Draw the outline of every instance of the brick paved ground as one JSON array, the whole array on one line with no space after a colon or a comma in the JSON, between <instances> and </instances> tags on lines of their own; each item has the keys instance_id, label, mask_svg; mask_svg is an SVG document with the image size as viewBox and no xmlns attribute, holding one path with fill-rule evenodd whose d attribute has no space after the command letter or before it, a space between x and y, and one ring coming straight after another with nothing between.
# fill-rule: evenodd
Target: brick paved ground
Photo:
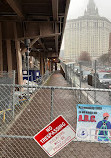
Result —
<instances>
[{"instance_id":1,"label":"brick paved ground","mask_svg":"<svg viewBox=\"0 0 111 158\"><path fill-rule=\"evenodd\" d=\"M39 91L37 91L35 95L26 107L24 108L10 128L7 134L14 135L29 136L33 136L50 122L50 116L51 110L50 106L51 100L51 95L50 97L51 92L50 89L39 89ZM47 154L43 151L33 139L11 138L5 138L1 140L0 145L0 151L1 153L0 158L48 158ZM93 143L77 142L72 142L62 150L56 155L55 154L54 158L111 158L111 147L106 144ZM72 126L76 129L76 104L74 96L72 91L64 90L55 90L54 93L54 99L53 116L54 118L61 114L65 117ZM59 72L57 72L52 75L50 79L47 83L48 86L69 86L63 77Z\"/></svg>"}]
</instances>

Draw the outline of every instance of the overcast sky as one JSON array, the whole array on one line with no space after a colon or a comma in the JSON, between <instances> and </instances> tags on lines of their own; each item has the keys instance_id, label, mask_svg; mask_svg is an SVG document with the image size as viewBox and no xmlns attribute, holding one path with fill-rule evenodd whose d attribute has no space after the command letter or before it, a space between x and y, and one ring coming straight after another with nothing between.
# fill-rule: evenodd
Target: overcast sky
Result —
<instances>
[{"instance_id":1,"label":"overcast sky","mask_svg":"<svg viewBox=\"0 0 111 158\"><path fill-rule=\"evenodd\" d=\"M83 16L84 14L85 9L87 8L87 3L88 5L89 0L71 0L69 8L68 15L67 19L76 19L80 16ZM99 15L105 17L109 20L111 21L111 0L94 0L95 4L98 9ZM62 41L62 49L64 49L64 41Z\"/></svg>"},{"instance_id":2,"label":"overcast sky","mask_svg":"<svg viewBox=\"0 0 111 158\"><path fill-rule=\"evenodd\" d=\"M87 5L89 1L90 0L71 0L69 8L68 17L68 19L75 19L79 17L77 16L82 16L84 15L84 11L87 7ZM98 9L99 13L99 15L105 17L111 21L111 0L94 0L95 3Z\"/></svg>"}]
</instances>

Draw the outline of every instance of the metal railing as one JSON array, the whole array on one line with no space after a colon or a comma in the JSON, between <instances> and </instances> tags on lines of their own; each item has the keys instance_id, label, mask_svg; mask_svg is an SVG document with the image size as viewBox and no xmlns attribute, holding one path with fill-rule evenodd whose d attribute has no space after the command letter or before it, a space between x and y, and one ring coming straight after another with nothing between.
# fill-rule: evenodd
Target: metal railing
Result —
<instances>
[{"instance_id":1,"label":"metal railing","mask_svg":"<svg viewBox=\"0 0 111 158\"><path fill-rule=\"evenodd\" d=\"M91 65L87 66L81 65L81 64L80 62L78 66L76 65L74 64L76 63L66 63L68 64L61 62L61 64L62 68L65 74L65 78L69 84L73 87L86 88L86 87L90 89L90 88L107 89L111 89L110 87L111 83L111 79L109 78L107 81L107 84L106 82L102 83L101 82L99 77L98 74L99 73L101 74L103 72L99 72L100 67L99 69L97 65L97 61L95 61L95 65L94 63L93 68ZM93 104L96 103L101 104L101 102L98 98L95 90L94 93L95 94L90 94L94 96L94 101L92 102ZM92 86L90 85L88 85L88 77L89 73L92 77ZM110 99L111 101L111 94L109 91L108 94L107 94ZM79 97L79 101L81 101L81 93L79 93L80 99ZM91 99L91 97L89 93L84 95L90 96ZM110 82L109 80L110 79ZM104 102L103 103L104 105Z\"/></svg>"}]
</instances>

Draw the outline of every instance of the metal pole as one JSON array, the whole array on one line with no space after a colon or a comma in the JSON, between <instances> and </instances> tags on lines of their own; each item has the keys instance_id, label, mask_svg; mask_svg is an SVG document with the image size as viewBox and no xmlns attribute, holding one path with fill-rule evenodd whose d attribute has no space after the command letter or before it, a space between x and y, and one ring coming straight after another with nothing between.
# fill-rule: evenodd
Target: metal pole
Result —
<instances>
[{"instance_id":1,"label":"metal pole","mask_svg":"<svg viewBox=\"0 0 111 158\"><path fill-rule=\"evenodd\" d=\"M65 65L65 78L67 81L67 65Z\"/></svg>"},{"instance_id":2,"label":"metal pole","mask_svg":"<svg viewBox=\"0 0 111 158\"><path fill-rule=\"evenodd\" d=\"M71 85L73 88L73 65L71 65Z\"/></svg>"},{"instance_id":3,"label":"metal pole","mask_svg":"<svg viewBox=\"0 0 111 158\"><path fill-rule=\"evenodd\" d=\"M94 77L95 75L94 79L94 83L95 87L94 85L95 89L97 85L97 80L96 76L97 78L96 69L96 59L95 61L95 67L94 65L95 69ZM94 91L94 103L96 103L96 91Z\"/></svg>"},{"instance_id":4,"label":"metal pole","mask_svg":"<svg viewBox=\"0 0 111 158\"><path fill-rule=\"evenodd\" d=\"M71 83L71 63L69 69L70 67L70 85Z\"/></svg>"},{"instance_id":5,"label":"metal pole","mask_svg":"<svg viewBox=\"0 0 111 158\"><path fill-rule=\"evenodd\" d=\"M69 65L67 65L68 67L68 82L70 82L70 72Z\"/></svg>"},{"instance_id":6,"label":"metal pole","mask_svg":"<svg viewBox=\"0 0 111 158\"><path fill-rule=\"evenodd\" d=\"M14 99L15 87L15 69L13 72L13 99L12 103L13 109L12 107L13 111L12 109L13 113L12 114L13 116L14 119L14 109L15 109L14 105L14 101L15 97Z\"/></svg>"},{"instance_id":7,"label":"metal pole","mask_svg":"<svg viewBox=\"0 0 111 158\"><path fill-rule=\"evenodd\" d=\"M27 54L27 65L28 77L28 81L27 88L28 98L29 96L29 49L30 39L25 39L24 43L25 41L25 45L27 49L26 56Z\"/></svg>"},{"instance_id":8,"label":"metal pole","mask_svg":"<svg viewBox=\"0 0 111 158\"><path fill-rule=\"evenodd\" d=\"M27 61L27 65L28 77L28 81L27 88L28 98L29 96L29 47L27 47L27 56L28 54L27 59L28 57Z\"/></svg>"},{"instance_id":9,"label":"metal pole","mask_svg":"<svg viewBox=\"0 0 111 158\"><path fill-rule=\"evenodd\" d=\"M52 122L53 118L53 98L54 88L51 88L51 117L50 119Z\"/></svg>"},{"instance_id":10,"label":"metal pole","mask_svg":"<svg viewBox=\"0 0 111 158\"><path fill-rule=\"evenodd\" d=\"M73 85L75 88L75 65L73 63Z\"/></svg>"},{"instance_id":11,"label":"metal pole","mask_svg":"<svg viewBox=\"0 0 111 158\"><path fill-rule=\"evenodd\" d=\"M81 82L82 78L81 67L81 63L79 63L80 73L80 78L79 76L80 84L80 89L81 87ZM80 91L80 95L79 102L81 102L81 89Z\"/></svg>"},{"instance_id":12,"label":"metal pole","mask_svg":"<svg viewBox=\"0 0 111 158\"><path fill-rule=\"evenodd\" d=\"M69 75L68 64L67 67L67 81L69 81Z\"/></svg>"},{"instance_id":13,"label":"metal pole","mask_svg":"<svg viewBox=\"0 0 111 158\"><path fill-rule=\"evenodd\" d=\"M79 64L80 74L80 78L79 76L80 82L80 89L81 87L81 82L82 78L81 69L81 63Z\"/></svg>"},{"instance_id":14,"label":"metal pole","mask_svg":"<svg viewBox=\"0 0 111 158\"><path fill-rule=\"evenodd\" d=\"M87 105L88 103L88 92L87 94Z\"/></svg>"},{"instance_id":15,"label":"metal pole","mask_svg":"<svg viewBox=\"0 0 111 158\"><path fill-rule=\"evenodd\" d=\"M72 79L71 68L71 63L70 65L70 83L72 86Z\"/></svg>"}]
</instances>

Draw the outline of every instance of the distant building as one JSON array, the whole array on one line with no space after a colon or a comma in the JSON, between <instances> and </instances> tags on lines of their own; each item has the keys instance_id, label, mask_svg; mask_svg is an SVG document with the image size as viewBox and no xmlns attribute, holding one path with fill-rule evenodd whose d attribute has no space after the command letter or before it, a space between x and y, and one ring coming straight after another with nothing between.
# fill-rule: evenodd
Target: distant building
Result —
<instances>
[{"instance_id":1,"label":"distant building","mask_svg":"<svg viewBox=\"0 0 111 158\"><path fill-rule=\"evenodd\" d=\"M77 18L79 19L68 20L66 26L65 30L64 49L64 59L73 59L74 61L78 60L79 57L81 52L85 51L89 53L91 58L91 59L95 59L99 57L99 56L108 52L109 46L109 34L111 31L111 22L107 19L104 17L100 17L98 12L98 8L96 8L94 1L95 0L89 0L89 2L87 6L87 10L85 10L84 14L85 15Z\"/></svg>"},{"instance_id":2,"label":"distant building","mask_svg":"<svg viewBox=\"0 0 111 158\"><path fill-rule=\"evenodd\" d=\"M60 53L60 57L63 58L64 58L64 50L61 50Z\"/></svg>"},{"instance_id":3,"label":"distant building","mask_svg":"<svg viewBox=\"0 0 111 158\"><path fill-rule=\"evenodd\" d=\"M110 32L109 39L109 52L111 55L111 34Z\"/></svg>"}]
</instances>

